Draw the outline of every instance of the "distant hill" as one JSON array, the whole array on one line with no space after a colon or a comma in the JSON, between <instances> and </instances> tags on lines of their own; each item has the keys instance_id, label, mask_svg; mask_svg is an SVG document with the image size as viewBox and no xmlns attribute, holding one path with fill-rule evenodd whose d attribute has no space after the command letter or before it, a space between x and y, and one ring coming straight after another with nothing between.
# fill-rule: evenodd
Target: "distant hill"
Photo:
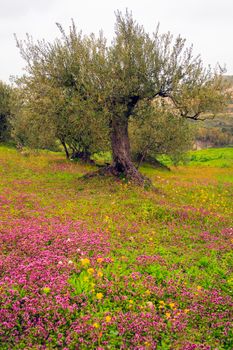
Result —
<instances>
[{"instance_id":1,"label":"distant hill","mask_svg":"<svg viewBox=\"0 0 233 350\"><path fill-rule=\"evenodd\" d=\"M233 146L233 76L228 75L224 76L224 77L229 84L232 85L232 99L226 109L226 110L219 114L213 119L207 119L199 124L198 128L198 132L196 140L196 143L200 145L201 148L204 148L214 146Z\"/></svg>"},{"instance_id":2,"label":"distant hill","mask_svg":"<svg viewBox=\"0 0 233 350\"><path fill-rule=\"evenodd\" d=\"M233 84L233 76L231 75L224 75L224 79L227 79L225 80Z\"/></svg>"},{"instance_id":3,"label":"distant hill","mask_svg":"<svg viewBox=\"0 0 233 350\"><path fill-rule=\"evenodd\" d=\"M232 99L227 109L226 113L233 117L233 76L228 75L227 77L227 75L225 76L224 77L229 84L232 85Z\"/></svg>"}]
</instances>

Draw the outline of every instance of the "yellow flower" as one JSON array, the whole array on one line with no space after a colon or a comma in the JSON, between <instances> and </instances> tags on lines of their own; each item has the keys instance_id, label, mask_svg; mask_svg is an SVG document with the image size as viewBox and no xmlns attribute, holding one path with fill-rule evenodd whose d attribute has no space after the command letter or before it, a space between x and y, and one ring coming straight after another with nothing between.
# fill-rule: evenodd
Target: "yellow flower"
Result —
<instances>
[{"instance_id":1,"label":"yellow flower","mask_svg":"<svg viewBox=\"0 0 233 350\"><path fill-rule=\"evenodd\" d=\"M130 299L129 302L131 304L135 303L134 302L134 301Z\"/></svg>"},{"instance_id":2,"label":"yellow flower","mask_svg":"<svg viewBox=\"0 0 233 350\"><path fill-rule=\"evenodd\" d=\"M165 313L167 319L168 319L172 316L171 315L170 313Z\"/></svg>"},{"instance_id":3,"label":"yellow flower","mask_svg":"<svg viewBox=\"0 0 233 350\"><path fill-rule=\"evenodd\" d=\"M92 275L94 273L94 269L92 268L90 268L87 270L88 274Z\"/></svg>"},{"instance_id":4,"label":"yellow flower","mask_svg":"<svg viewBox=\"0 0 233 350\"><path fill-rule=\"evenodd\" d=\"M170 308L173 309L175 308L175 303L169 303Z\"/></svg>"},{"instance_id":5,"label":"yellow flower","mask_svg":"<svg viewBox=\"0 0 233 350\"><path fill-rule=\"evenodd\" d=\"M98 329L100 327L99 323L94 323L93 326L94 328Z\"/></svg>"},{"instance_id":6,"label":"yellow flower","mask_svg":"<svg viewBox=\"0 0 233 350\"><path fill-rule=\"evenodd\" d=\"M199 291L203 288L201 286L197 286L197 290Z\"/></svg>"},{"instance_id":7,"label":"yellow flower","mask_svg":"<svg viewBox=\"0 0 233 350\"><path fill-rule=\"evenodd\" d=\"M150 295L151 293L151 291L150 290L146 290L145 293L146 295Z\"/></svg>"},{"instance_id":8,"label":"yellow flower","mask_svg":"<svg viewBox=\"0 0 233 350\"><path fill-rule=\"evenodd\" d=\"M151 344L150 343L146 341L145 343L144 341L144 345L147 347L149 347Z\"/></svg>"},{"instance_id":9,"label":"yellow flower","mask_svg":"<svg viewBox=\"0 0 233 350\"><path fill-rule=\"evenodd\" d=\"M103 272L100 270L98 270L97 275L99 277L103 277Z\"/></svg>"},{"instance_id":10,"label":"yellow flower","mask_svg":"<svg viewBox=\"0 0 233 350\"><path fill-rule=\"evenodd\" d=\"M99 257L98 259L97 257L97 261L98 263L102 263L103 262L103 258Z\"/></svg>"},{"instance_id":11,"label":"yellow flower","mask_svg":"<svg viewBox=\"0 0 233 350\"><path fill-rule=\"evenodd\" d=\"M187 313L191 310L188 309L184 309L184 312Z\"/></svg>"},{"instance_id":12,"label":"yellow flower","mask_svg":"<svg viewBox=\"0 0 233 350\"><path fill-rule=\"evenodd\" d=\"M90 264L90 260L88 258L84 258L80 260L83 267L84 266L85 267L89 265Z\"/></svg>"},{"instance_id":13,"label":"yellow flower","mask_svg":"<svg viewBox=\"0 0 233 350\"><path fill-rule=\"evenodd\" d=\"M111 320L111 316L106 316L105 319L108 324Z\"/></svg>"},{"instance_id":14,"label":"yellow flower","mask_svg":"<svg viewBox=\"0 0 233 350\"><path fill-rule=\"evenodd\" d=\"M103 298L103 294L101 293L97 293L96 296L97 300L101 300Z\"/></svg>"},{"instance_id":15,"label":"yellow flower","mask_svg":"<svg viewBox=\"0 0 233 350\"><path fill-rule=\"evenodd\" d=\"M49 287L45 287L44 286L43 291L45 294L49 294L51 290Z\"/></svg>"},{"instance_id":16,"label":"yellow flower","mask_svg":"<svg viewBox=\"0 0 233 350\"><path fill-rule=\"evenodd\" d=\"M127 261L129 259L125 256L121 256L121 260L123 261Z\"/></svg>"},{"instance_id":17,"label":"yellow flower","mask_svg":"<svg viewBox=\"0 0 233 350\"><path fill-rule=\"evenodd\" d=\"M159 300L159 309L163 309L165 306L165 302L161 300L160 302Z\"/></svg>"}]
</instances>

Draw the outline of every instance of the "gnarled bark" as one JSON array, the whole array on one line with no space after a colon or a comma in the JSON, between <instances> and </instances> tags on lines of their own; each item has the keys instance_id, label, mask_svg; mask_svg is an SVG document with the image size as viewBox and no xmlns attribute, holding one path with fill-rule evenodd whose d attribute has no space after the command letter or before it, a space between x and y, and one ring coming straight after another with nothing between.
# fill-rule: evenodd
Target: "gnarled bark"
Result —
<instances>
[{"instance_id":1,"label":"gnarled bark","mask_svg":"<svg viewBox=\"0 0 233 350\"><path fill-rule=\"evenodd\" d=\"M115 118L117 119L113 119L111 127L112 127L111 140L113 160L112 164L107 166L100 169L96 172L84 175L85 178L89 178L100 175L112 175L118 177L124 177L136 184L141 186L145 185L149 186L151 185L151 181L140 173L132 161L130 151L130 145L128 131L128 118L120 119Z\"/></svg>"},{"instance_id":2,"label":"gnarled bark","mask_svg":"<svg viewBox=\"0 0 233 350\"><path fill-rule=\"evenodd\" d=\"M136 183L142 185L150 181L142 175L137 169L132 161L130 151L130 147L128 131L128 118L117 118L117 117L112 120L112 130L111 137L113 160L113 164L109 167L109 171L118 176L122 175Z\"/></svg>"}]
</instances>

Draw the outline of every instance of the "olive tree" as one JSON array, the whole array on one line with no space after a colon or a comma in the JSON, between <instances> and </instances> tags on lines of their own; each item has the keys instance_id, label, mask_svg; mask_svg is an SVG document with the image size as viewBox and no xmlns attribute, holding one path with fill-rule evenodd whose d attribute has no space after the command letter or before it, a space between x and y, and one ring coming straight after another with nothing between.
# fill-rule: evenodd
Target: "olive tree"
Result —
<instances>
[{"instance_id":1,"label":"olive tree","mask_svg":"<svg viewBox=\"0 0 233 350\"><path fill-rule=\"evenodd\" d=\"M121 173L139 183L144 183L144 178L138 171L132 161L131 157L128 130L129 121L136 117L136 110L141 102L149 104L157 97L169 99L181 117L196 120L202 117L203 113L215 113L223 108L225 97L219 72L204 69L200 57L193 57L192 47L185 48L185 40L180 37L175 38L169 33L160 35L158 30L150 36L143 28L134 21L131 14L127 12L125 16L117 11L116 15L115 38L108 52L108 76L105 87L106 100L111 118L111 129L113 160L112 172Z\"/></svg>"},{"instance_id":2,"label":"olive tree","mask_svg":"<svg viewBox=\"0 0 233 350\"><path fill-rule=\"evenodd\" d=\"M131 151L133 158L137 163L138 168L142 162L147 162L153 165L160 166L162 165L155 159L159 155L165 154L171 157L175 164L176 163L184 158L184 153L192 148L194 139L194 129L193 124L186 119L181 117L173 107L159 98L156 98L151 105L145 104L136 109L134 118L129 123L129 134L131 147Z\"/></svg>"},{"instance_id":3,"label":"olive tree","mask_svg":"<svg viewBox=\"0 0 233 350\"><path fill-rule=\"evenodd\" d=\"M19 138L23 135L26 141L29 145L38 147L45 146L59 140L65 151L67 158L73 157L78 157L84 160L89 160L92 153L102 150L108 149L108 129L104 109L97 103L93 97L91 84L88 84L87 65L89 64L88 57L91 44L89 37L82 40L81 34L77 34L74 25L70 28L69 42L60 25L58 26L62 34L62 38L57 40L52 44L41 41L34 43L32 38L28 35L26 41L21 42L16 38L21 54L27 62L27 74L16 81L18 88L18 106L16 102L15 116L13 122L14 135Z\"/></svg>"},{"instance_id":4,"label":"olive tree","mask_svg":"<svg viewBox=\"0 0 233 350\"><path fill-rule=\"evenodd\" d=\"M0 82L0 142L7 141L9 141L10 137L10 124L9 120L11 115L11 111L10 104L12 90L10 86L5 83L1 81Z\"/></svg>"},{"instance_id":5,"label":"olive tree","mask_svg":"<svg viewBox=\"0 0 233 350\"><path fill-rule=\"evenodd\" d=\"M42 42L34 44L28 39L26 43L18 43L21 53L26 60L30 80L38 76L44 81L51 81L53 85L76 96L85 115L91 110L95 112L91 115L97 115L102 125L107 125L110 137L112 152L113 163L104 170L115 175L123 175L139 184L143 184L145 180L132 161L128 128L130 122L138 115L137 111L141 105L151 104L156 97L169 99L181 117L196 120L202 118L203 114L211 115L222 109L225 102L225 97L219 72L204 68L200 57L194 57L192 47L186 48L184 39L179 36L175 39L170 33L160 34L158 29L151 35L146 32L142 26L135 22L131 14L127 10L125 16L117 10L116 14L115 35L112 42L109 46L102 33L97 38L93 35L87 36L77 33L75 25L71 26L70 30L67 35L59 24L59 28L63 39L56 40L53 44ZM143 116L146 124L146 115ZM90 126L91 121L85 125ZM67 105L72 105L71 100ZM56 64L52 64L56 58Z\"/></svg>"}]
</instances>

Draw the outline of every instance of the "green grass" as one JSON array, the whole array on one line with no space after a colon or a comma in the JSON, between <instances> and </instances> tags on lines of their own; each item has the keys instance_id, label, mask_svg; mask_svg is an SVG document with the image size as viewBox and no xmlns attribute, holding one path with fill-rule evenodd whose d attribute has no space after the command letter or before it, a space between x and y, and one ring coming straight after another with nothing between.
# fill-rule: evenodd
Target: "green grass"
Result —
<instances>
[{"instance_id":1,"label":"green grass","mask_svg":"<svg viewBox=\"0 0 233 350\"><path fill-rule=\"evenodd\" d=\"M233 148L213 148L211 149L207 149L196 151L189 152L188 157L190 166L191 165L204 165L223 168L226 167L232 167L233 165Z\"/></svg>"},{"instance_id":2,"label":"green grass","mask_svg":"<svg viewBox=\"0 0 233 350\"><path fill-rule=\"evenodd\" d=\"M233 147L231 148L214 148L204 149L196 151L190 151L185 155L184 156L184 160L180 162L180 164L184 163L189 166L207 166L221 168L228 167L232 167L233 165ZM167 156L159 156L158 159L164 164L168 166L172 166L172 162L170 158Z\"/></svg>"},{"instance_id":3,"label":"green grass","mask_svg":"<svg viewBox=\"0 0 233 350\"><path fill-rule=\"evenodd\" d=\"M140 170L152 180L155 188L146 190L136 187L129 182L106 177L83 179L82 175L97 168L65 160L63 154L45 151L23 155L12 148L1 146L0 153L1 227L5 229L6 223L10 228L9 233L15 230L14 220L44 220L44 224L52 226L54 218L62 223L81 221L91 232L101 231L106 234L110 250L107 258L108 262L101 265L96 264L95 251L89 250L86 257L91 260L91 266L97 274L100 268L103 280L96 279L95 274L88 277L88 269L80 265L78 256L67 257L75 261L76 269L71 271L67 282L72 290L72 295L74 299L84 295L85 303L78 317L88 316L89 323L100 324L107 314L113 319L109 332L103 330L103 341L108 340L110 349L118 349L124 343L127 349L135 348L131 333L125 333L120 338L117 327L123 322L121 314L136 318L139 323L143 313L152 312L153 316L157 315L165 328L154 335L152 327L142 332L143 343L139 344L144 349L152 349L147 338L152 331L154 339L158 339L157 349L184 349L187 343L197 344L197 348L227 350L232 349L233 341L229 331L227 340L224 332L229 316L231 304L228 298L232 298L233 276L232 263L233 259L232 248L233 240L229 230L233 224L233 210L232 206L233 190L233 149L229 148L194 151L189 153L190 164L171 168L170 172L152 168L147 165ZM181 332L170 327L178 321L185 327ZM46 285L42 293L48 298L52 298L52 293ZM97 303L95 299L96 293L102 293L104 297ZM14 286L19 289L20 297L24 297L26 292L23 288ZM88 346L79 349L98 349L96 344ZM49 239L45 249L52 247L53 241ZM29 348L30 344L21 342L21 348ZM99 338L99 347L104 346ZM37 340L33 339L35 349ZM153 313L149 308L153 304ZM68 349L75 349L75 344ZM4 251L7 257L10 252ZM56 348L56 334L54 342Z\"/></svg>"}]
</instances>

